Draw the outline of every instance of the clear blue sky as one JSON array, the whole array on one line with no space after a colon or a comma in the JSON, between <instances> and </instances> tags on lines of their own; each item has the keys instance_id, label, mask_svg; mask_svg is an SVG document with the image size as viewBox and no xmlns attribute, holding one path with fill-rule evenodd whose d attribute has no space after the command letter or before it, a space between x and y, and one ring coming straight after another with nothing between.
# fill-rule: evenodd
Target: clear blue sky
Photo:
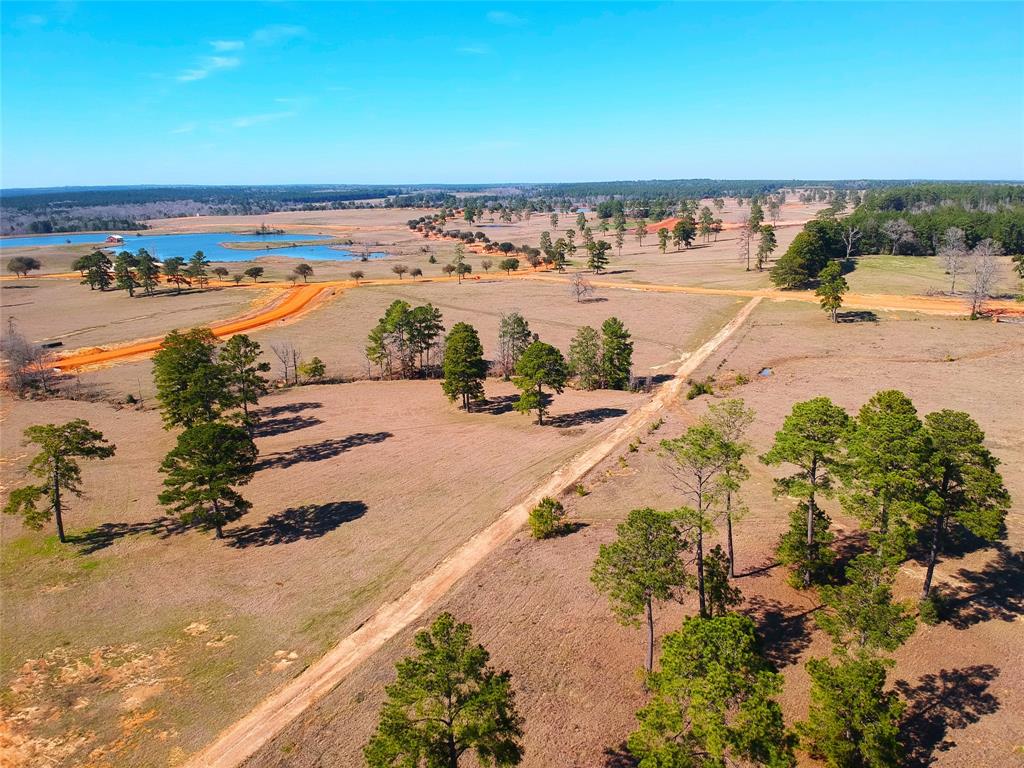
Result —
<instances>
[{"instance_id":1,"label":"clear blue sky","mask_svg":"<svg viewBox=\"0 0 1024 768\"><path fill-rule=\"evenodd\" d=\"M547 4L319 3L4 3L2 10L2 186L130 183L320 183L556 181L639 178L1024 178L1024 3Z\"/></svg>"}]
</instances>

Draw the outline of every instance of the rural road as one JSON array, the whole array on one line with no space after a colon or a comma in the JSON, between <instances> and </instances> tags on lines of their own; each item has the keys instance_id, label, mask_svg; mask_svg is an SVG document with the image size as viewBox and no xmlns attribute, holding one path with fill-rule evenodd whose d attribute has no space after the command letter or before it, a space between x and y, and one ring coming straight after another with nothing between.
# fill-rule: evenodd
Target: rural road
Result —
<instances>
[{"instance_id":1,"label":"rural road","mask_svg":"<svg viewBox=\"0 0 1024 768\"><path fill-rule=\"evenodd\" d=\"M663 409L677 398L686 379L742 325L763 298L758 296L746 303L735 316L712 337L683 361L670 381L661 386L651 399L625 417L614 430L551 474L545 482L519 503L509 508L494 522L471 538L397 599L382 606L358 629L343 639L330 651L241 719L221 733L218 738L186 763L184 768L235 768L273 738L295 718L344 679L354 668L374 654L392 637L418 619L458 581L496 549L511 538L525 524L530 510L545 496L555 497L573 485L631 435L646 425Z\"/></svg>"},{"instance_id":2,"label":"rural road","mask_svg":"<svg viewBox=\"0 0 1024 768\"><path fill-rule=\"evenodd\" d=\"M318 300L355 287L407 284L418 282L449 282L457 279L440 277L406 281L393 279L368 280L358 284L352 281L329 281L295 287L286 284L264 283L256 284L259 288L280 287L286 291L284 298L254 312L210 326L216 336L221 337L262 328L280 321L293 319L311 308ZM967 313L965 300L950 297L847 293L842 301L844 309L891 311L906 311L945 316L963 316ZM776 289L733 289L667 284L618 282L598 279L589 281L595 287L605 289L665 293L682 293L747 298L762 298L774 301L798 301L817 304L819 300L812 291L784 291ZM111 365L152 355L160 348L163 338L149 338L114 347L76 350L54 360L53 367L65 371ZM527 279L568 284L568 278L544 270L510 275L495 274L487 276L487 280ZM1019 315L1023 312L1019 303L1007 300L990 300L984 305L987 310L1002 314Z\"/></svg>"}]
</instances>

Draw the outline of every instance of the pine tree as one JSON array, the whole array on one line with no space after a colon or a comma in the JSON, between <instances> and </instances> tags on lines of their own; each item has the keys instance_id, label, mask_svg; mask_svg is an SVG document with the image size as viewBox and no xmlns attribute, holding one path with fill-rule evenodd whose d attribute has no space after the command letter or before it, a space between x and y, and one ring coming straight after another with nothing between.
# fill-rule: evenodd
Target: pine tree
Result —
<instances>
[{"instance_id":1,"label":"pine tree","mask_svg":"<svg viewBox=\"0 0 1024 768\"><path fill-rule=\"evenodd\" d=\"M233 487L248 484L253 476L257 450L245 429L216 421L193 425L179 435L176 445L163 461L159 470L167 475L164 481L165 490L157 498L185 523L215 528L217 538L223 538L223 525L242 516L252 506Z\"/></svg>"},{"instance_id":2,"label":"pine tree","mask_svg":"<svg viewBox=\"0 0 1024 768\"><path fill-rule=\"evenodd\" d=\"M681 524L688 530L695 544L695 559L700 615L705 618L709 615L707 610L703 543L705 535L714 531L714 521L717 516L716 501L721 490L720 477L725 468L736 460L734 448L709 424L702 422L689 428L681 437L661 442L661 447L667 456L666 466L675 479L677 488L690 498L694 506L684 506L678 510Z\"/></svg>"},{"instance_id":3,"label":"pine tree","mask_svg":"<svg viewBox=\"0 0 1024 768\"><path fill-rule=\"evenodd\" d=\"M161 271L161 265L143 248L138 251L136 255L137 263L136 269L140 285L143 289L146 295L152 295L154 290L159 284L159 278Z\"/></svg>"},{"instance_id":4,"label":"pine tree","mask_svg":"<svg viewBox=\"0 0 1024 768\"><path fill-rule=\"evenodd\" d=\"M115 285L118 289L127 291L130 297L134 297L134 289L140 286L134 270L138 267L138 260L134 255L127 251L121 251L114 260L114 275Z\"/></svg>"},{"instance_id":5,"label":"pine tree","mask_svg":"<svg viewBox=\"0 0 1024 768\"><path fill-rule=\"evenodd\" d=\"M29 426L24 433L27 442L36 445L41 449L28 465L28 472L42 480L39 485L28 485L12 490L3 511L6 514L21 516L26 526L38 530L51 518L55 519L59 541L66 542L63 517L66 506L61 492L81 497L81 469L76 459L105 459L114 455L116 447L106 441L101 432L92 428L86 420L77 419L63 424L50 424ZM48 497L48 504L40 510L39 501L44 496Z\"/></svg>"},{"instance_id":6,"label":"pine tree","mask_svg":"<svg viewBox=\"0 0 1024 768\"><path fill-rule=\"evenodd\" d=\"M1006 515L1012 503L998 469L1000 462L984 445L985 434L975 420L967 413L949 410L943 410L926 415L924 422L934 450L930 500L922 509L921 530L927 552L927 568L922 590L922 600L929 598L936 564L951 530L965 530L982 539L992 541L1003 537Z\"/></svg>"},{"instance_id":7,"label":"pine tree","mask_svg":"<svg viewBox=\"0 0 1024 768\"><path fill-rule=\"evenodd\" d=\"M173 331L163 341L161 348L153 357L153 373L165 427L181 426L187 428L199 423L213 421L226 408L231 406L231 397L225 377L225 369L216 361L216 336L207 328L196 328L185 332Z\"/></svg>"},{"instance_id":8,"label":"pine tree","mask_svg":"<svg viewBox=\"0 0 1024 768\"><path fill-rule=\"evenodd\" d=\"M814 294L819 297L822 310L828 313L834 323L838 321L838 311L843 305L843 296L849 289L848 283L843 275L839 261L830 261L821 271L818 276L819 280L819 285Z\"/></svg>"},{"instance_id":9,"label":"pine tree","mask_svg":"<svg viewBox=\"0 0 1024 768\"><path fill-rule=\"evenodd\" d=\"M210 263L201 250L197 250L189 260L185 271L190 280L195 281L201 288L205 287L208 280L208 273L207 269Z\"/></svg>"},{"instance_id":10,"label":"pine tree","mask_svg":"<svg viewBox=\"0 0 1024 768\"><path fill-rule=\"evenodd\" d=\"M602 545L590 578L598 590L608 595L613 611L621 623L627 626L639 626L639 616L645 615L647 633L646 671L650 672L653 667L654 627L653 609L655 603L675 599L687 584L688 579L681 557L688 546L675 524L675 516L671 513L644 508L631 510L625 521L617 525L617 539L610 544Z\"/></svg>"},{"instance_id":11,"label":"pine tree","mask_svg":"<svg viewBox=\"0 0 1024 768\"><path fill-rule=\"evenodd\" d=\"M900 721L904 706L895 693L885 691L886 662L872 658L841 658L834 664L826 659L812 659L806 664L811 680L811 703L808 720L796 726L802 744L813 757L824 760L832 768L897 768L903 764L904 752L899 740Z\"/></svg>"},{"instance_id":12,"label":"pine tree","mask_svg":"<svg viewBox=\"0 0 1024 768\"><path fill-rule=\"evenodd\" d=\"M609 389L625 390L629 388L631 374L633 346L629 332L618 318L610 317L602 323L601 376L605 387Z\"/></svg>"},{"instance_id":13,"label":"pine tree","mask_svg":"<svg viewBox=\"0 0 1024 768\"><path fill-rule=\"evenodd\" d=\"M568 367L571 375L575 377L580 388L587 390L597 389L600 385L601 377L601 344L599 335L594 328L587 326L579 328L570 345L568 359Z\"/></svg>"},{"instance_id":14,"label":"pine tree","mask_svg":"<svg viewBox=\"0 0 1024 768\"><path fill-rule=\"evenodd\" d=\"M233 335L221 348L217 359L223 368L224 382L230 396L227 401L231 407L242 407L242 423L251 437L257 418L256 414L250 412L250 406L258 406L259 397L268 391L268 382L261 374L269 372L270 362L260 361L261 345L244 334Z\"/></svg>"},{"instance_id":15,"label":"pine tree","mask_svg":"<svg viewBox=\"0 0 1024 768\"><path fill-rule=\"evenodd\" d=\"M799 468L796 473L775 482L775 495L801 498L807 500L793 512L791 528L780 542L778 552L779 558L799 575L804 589L821 578L833 559L828 546L832 539L829 529L829 519L817 506L817 496L830 498L834 495L833 472L842 466L842 441L849 424L849 415L825 396L795 404L776 435L773 447L760 459L768 465L791 464Z\"/></svg>"},{"instance_id":16,"label":"pine tree","mask_svg":"<svg viewBox=\"0 0 1024 768\"><path fill-rule=\"evenodd\" d=\"M517 711L509 672L494 672L489 665L489 655L482 645L473 644L470 625L456 622L451 614L441 613L428 630L417 632L414 642L417 653L397 663L397 681L386 687L387 698L382 707L378 727L363 751L369 768L391 768L395 766L423 766L427 768L457 768L465 753L474 753L479 764L503 768L520 764L522 757L522 719Z\"/></svg>"},{"instance_id":17,"label":"pine tree","mask_svg":"<svg viewBox=\"0 0 1024 768\"><path fill-rule=\"evenodd\" d=\"M483 348L476 330L469 324L461 322L453 326L446 340L444 353L442 389L451 402L461 396L464 409L469 411L474 400L482 399L484 395L483 385L487 371L487 364L483 357Z\"/></svg>"},{"instance_id":18,"label":"pine tree","mask_svg":"<svg viewBox=\"0 0 1024 768\"><path fill-rule=\"evenodd\" d=\"M793 740L785 727L781 710L775 698L782 690L783 679L760 653L754 625L750 619L733 613L714 618L687 617L680 630L665 636L659 671L647 676L653 700L637 713L640 728L628 738L628 749L642 767L681 768L744 765L755 765L782 768L794 767Z\"/></svg>"},{"instance_id":19,"label":"pine tree","mask_svg":"<svg viewBox=\"0 0 1024 768\"><path fill-rule=\"evenodd\" d=\"M588 248L589 255L588 262L588 268L597 274L601 273L609 263L608 252L611 248L611 244L603 240L599 240L592 243Z\"/></svg>"},{"instance_id":20,"label":"pine tree","mask_svg":"<svg viewBox=\"0 0 1024 768\"><path fill-rule=\"evenodd\" d=\"M543 426L543 417L547 409L547 397L542 388L547 387L560 394L563 390L568 376L568 368L560 351L551 345L535 340L523 353L516 364L513 382L521 392L515 407L519 412L527 413L532 410L536 410L538 415L538 424Z\"/></svg>"},{"instance_id":21,"label":"pine tree","mask_svg":"<svg viewBox=\"0 0 1024 768\"><path fill-rule=\"evenodd\" d=\"M726 536L728 556L728 576L735 578L735 559L733 526L746 512L738 497L740 486L749 476L749 471L742 462L750 447L743 439L748 428L753 422L755 415L753 410L746 407L742 399L732 398L710 406L704 419L720 434L732 449L734 459L725 466L719 478L719 496L724 500L724 515L726 522Z\"/></svg>"}]
</instances>

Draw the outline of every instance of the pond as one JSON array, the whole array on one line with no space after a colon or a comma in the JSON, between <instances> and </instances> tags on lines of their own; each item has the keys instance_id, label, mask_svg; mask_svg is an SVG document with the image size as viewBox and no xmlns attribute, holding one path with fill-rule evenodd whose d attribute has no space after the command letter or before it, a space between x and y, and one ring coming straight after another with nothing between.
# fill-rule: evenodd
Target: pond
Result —
<instances>
[{"instance_id":1,"label":"pond","mask_svg":"<svg viewBox=\"0 0 1024 768\"><path fill-rule=\"evenodd\" d=\"M136 252L142 248L161 261L171 257L189 258L200 249L208 259L215 262L229 262L246 261L267 255L292 257L297 259L346 261L361 259L361 253L345 249L341 246L307 245L292 247L276 246L273 244L312 240L328 240L333 238L327 235L294 233L262 235L231 233L203 233L152 235L140 234L125 234L123 244L110 244L105 242L107 235L103 233L84 234L77 233L0 238L0 249L31 246L56 246L68 244L91 244L118 252L125 250ZM223 247L222 243L241 243L258 243L265 247L254 249L234 249ZM380 252L371 252L370 258L380 258L387 254Z\"/></svg>"}]
</instances>

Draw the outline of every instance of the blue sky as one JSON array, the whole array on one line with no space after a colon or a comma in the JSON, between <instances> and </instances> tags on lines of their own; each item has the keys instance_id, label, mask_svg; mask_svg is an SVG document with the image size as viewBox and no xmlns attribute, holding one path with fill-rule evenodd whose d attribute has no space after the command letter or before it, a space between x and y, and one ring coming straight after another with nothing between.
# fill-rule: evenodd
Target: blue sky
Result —
<instances>
[{"instance_id":1,"label":"blue sky","mask_svg":"<svg viewBox=\"0 0 1024 768\"><path fill-rule=\"evenodd\" d=\"M1024 3L997 3L501 4L479 3L29 3L2 2L2 186L140 183L367 183L555 181L637 178L1024 178Z\"/></svg>"}]
</instances>

